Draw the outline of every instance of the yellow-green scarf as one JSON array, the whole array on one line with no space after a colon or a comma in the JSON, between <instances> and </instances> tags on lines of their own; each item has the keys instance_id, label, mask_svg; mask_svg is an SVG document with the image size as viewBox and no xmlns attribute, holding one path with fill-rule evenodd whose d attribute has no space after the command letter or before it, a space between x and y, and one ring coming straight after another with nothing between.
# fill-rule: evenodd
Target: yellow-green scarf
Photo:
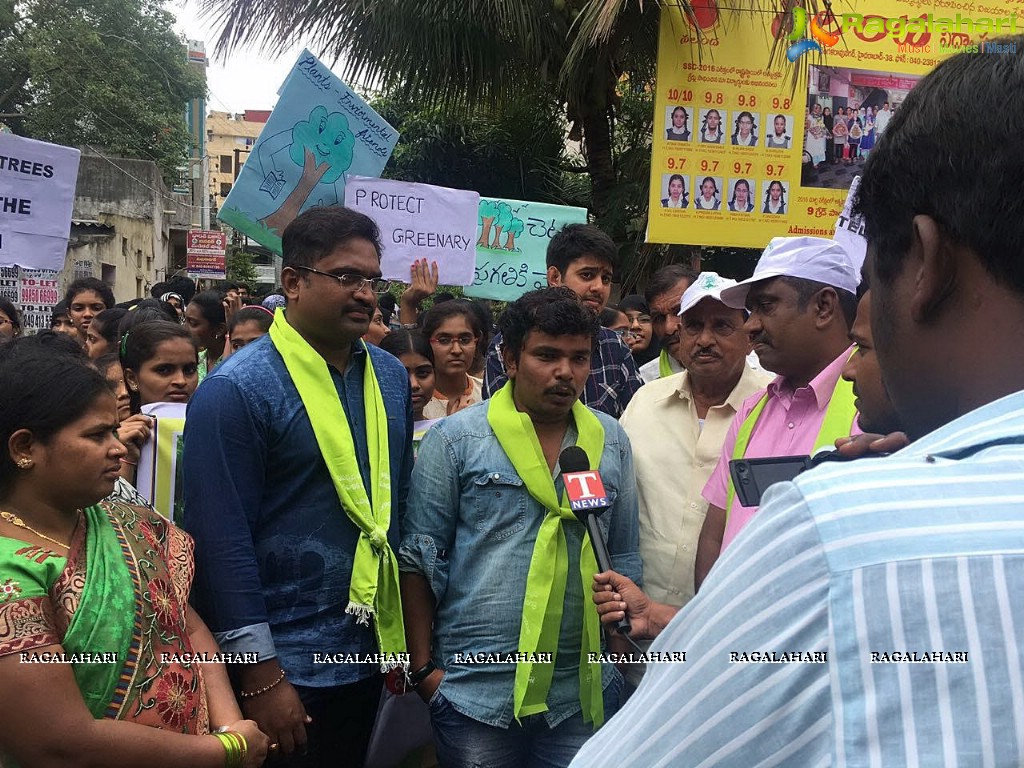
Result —
<instances>
[{"instance_id":1,"label":"yellow-green scarf","mask_svg":"<svg viewBox=\"0 0 1024 768\"><path fill-rule=\"evenodd\" d=\"M371 504L363 484L357 461L353 439L344 410L325 360L288 323L282 309L278 308L270 332L271 340L282 358L300 396L344 511L361 532L354 555L347 613L354 615L358 623L368 625L372 617L380 652L394 659L382 665L385 669L399 665L395 654L406 652L397 560L387 540L391 517L391 486L387 418L381 392L368 350L366 354L363 388L371 479L375 482Z\"/></svg>"},{"instance_id":2,"label":"yellow-green scarf","mask_svg":"<svg viewBox=\"0 0 1024 768\"><path fill-rule=\"evenodd\" d=\"M513 398L514 382L510 381L489 399L488 421L498 440L530 494L547 512L537 536L528 572L518 649L519 653L551 652L551 664L517 663L514 685L514 717L518 718L547 711L546 699L552 682L568 574L568 552L563 523L579 524L564 495L559 504L551 474L529 415L517 410ZM604 722L601 664L589 662L588 654L600 652L600 624L595 605L588 598L597 565L589 537L584 533L580 559L580 572L584 595L583 613L584 617L580 659L580 698L585 722L593 722L595 729ZM578 432L577 445L587 453L591 468L598 468L604 446L604 430L600 421L578 400L571 410Z\"/></svg>"},{"instance_id":3,"label":"yellow-green scarf","mask_svg":"<svg viewBox=\"0 0 1024 768\"><path fill-rule=\"evenodd\" d=\"M672 375L675 373L670 362L667 350L662 349L659 356L659 378L665 378Z\"/></svg>"}]
</instances>

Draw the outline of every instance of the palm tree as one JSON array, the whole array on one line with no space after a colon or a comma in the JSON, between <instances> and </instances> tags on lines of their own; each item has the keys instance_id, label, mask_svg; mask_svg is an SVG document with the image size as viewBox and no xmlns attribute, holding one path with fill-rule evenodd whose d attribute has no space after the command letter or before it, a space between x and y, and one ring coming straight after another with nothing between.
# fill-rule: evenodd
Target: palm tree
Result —
<instances>
[{"instance_id":1,"label":"palm tree","mask_svg":"<svg viewBox=\"0 0 1024 768\"><path fill-rule=\"evenodd\" d=\"M540 82L564 105L572 140L581 140L591 185L592 207L599 220L609 211L617 178L613 160L613 133L618 84L624 73L631 72L652 80L660 3L690 2L686 0L479 0L265 0L204 0L204 11L221 29L217 47L225 51L244 44L258 43L271 54L284 51L297 34L316 40L322 57L342 63L342 76L351 81L372 82L392 91L396 88L456 110L486 101L498 106Z\"/></svg>"}]
</instances>

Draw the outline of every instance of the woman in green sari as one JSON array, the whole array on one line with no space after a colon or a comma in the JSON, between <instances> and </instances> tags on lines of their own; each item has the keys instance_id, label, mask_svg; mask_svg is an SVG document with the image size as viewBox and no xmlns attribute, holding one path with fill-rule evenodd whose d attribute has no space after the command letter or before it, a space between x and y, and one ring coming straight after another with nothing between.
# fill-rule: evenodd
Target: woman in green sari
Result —
<instances>
[{"instance_id":1,"label":"woman in green sari","mask_svg":"<svg viewBox=\"0 0 1024 768\"><path fill-rule=\"evenodd\" d=\"M251 767L263 764L269 742L252 721L243 720L222 663L203 663L218 651L213 636L187 603L193 572L191 538L151 511L104 499L114 487L126 450L116 437L116 400L102 375L84 361L27 338L0 348L0 700L7 704L0 728L0 765L43 766Z\"/></svg>"}]
</instances>

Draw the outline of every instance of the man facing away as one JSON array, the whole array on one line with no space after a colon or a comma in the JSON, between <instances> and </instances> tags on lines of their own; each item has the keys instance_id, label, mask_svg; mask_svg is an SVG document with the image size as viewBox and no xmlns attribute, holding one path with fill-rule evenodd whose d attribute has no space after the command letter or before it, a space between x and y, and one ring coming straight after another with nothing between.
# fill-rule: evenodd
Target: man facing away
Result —
<instances>
[{"instance_id":1,"label":"man facing away","mask_svg":"<svg viewBox=\"0 0 1024 768\"><path fill-rule=\"evenodd\" d=\"M510 380L491 398L437 423L423 440L416 463L399 556L413 686L429 706L439 759L444 768L520 768L525 765L566 766L579 748L615 709L622 681L614 666L597 661L602 643L591 588L596 565L590 541L565 501L559 461L563 451L572 445L584 450L590 469L599 470L610 506L599 518L613 564L640 578L635 480L629 441L615 419L585 406L578 397L591 373L591 355L599 331L596 317L567 287L529 292L508 307L501 318L504 364Z\"/></svg>"},{"instance_id":2,"label":"man facing away","mask_svg":"<svg viewBox=\"0 0 1024 768\"><path fill-rule=\"evenodd\" d=\"M235 666L232 671L246 716L254 720L288 758L288 766L336 766L341 755L359 765L366 750L381 691L380 663L351 663L381 652L394 663L405 649L396 559L397 521L404 509L411 463L411 404L406 370L395 358L362 341L373 313L375 288L380 288L380 233L371 218L342 207L314 208L295 219L283 232L283 284L288 307L279 310L269 333L236 353L206 379L189 404L184 453L185 503L184 524L196 542L195 602L225 652L256 652L260 663Z\"/></svg>"},{"instance_id":3,"label":"man facing away","mask_svg":"<svg viewBox=\"0 0 1024 768\"><path fill-rule=\"evenodd\" d=\"M988 129L992 114L1002 114L1009 125L1024 121L1024 103L1004 96L1024 89L1024 36L995 41L1017 52L998 55L959 54L943 61L914 87L867 162L855 209L866 219L872 334L886 388L911 444L890 456L821 466L770 489L757 516L727 552L696 598L664 629L652 650L687 649L687 664L652 666L633 699L577 756L579 767L668 764L729 766L774 765L984 765L1010 768L1024 763L1024 650L1018 597L1024 590L1024 355L1024 201L1014 191L1022 160L1016 147ZM639 633L652 634L649 611L623 581L602 578L604 618L616 622L627 602ZM796 661L742 663L755 651L798 652ZM822 664L803 660L815 652L828 654Z\"/></svg>"},{"instance_id":4,"label":"man facing away","mask_svg":"<svg viewBox=\"0 0 1024 768\"><path fill-rule=\"evenodd\" d=\"M851 353L848 332L856 311L856 292L859 276L845 250L837 242L813 237L774 238L760 258L752 277L721 292L725 304L750 311L745 328L764 367L778 374L765 391L748 399L735 417L724 442L719 462L702 492L710 507L699 538L695 578L697 590L722 551L727 548L757 511L757 507L743 507L737 498L729 474L730 459L812 454L822 447L832 448L836 439L857 432L852 387L839 376Z\"/></svg>"},{"instance_id":5,"label":"man facing away","mask_svg":"<svg viewBox=\"0 0 1024 768\"><path fill-rule=\"evenodd\" d=\"M585 306L597 316L606 306L610 295L612 278L618 259L615 245L609 236L597 227L589 224L569 224L556 234L549 243L546 256L548 286L565 286L575 292ZM591 374L587 379L580 399L586 405L618 419L633 395L643 384L629 349L613 331L601 327L591 363ZM502 387L508 379L501 350L502 336L499 332L492 341L487 353L484 386L484 395L489 398Z\"/></svg>"}]
</instances>

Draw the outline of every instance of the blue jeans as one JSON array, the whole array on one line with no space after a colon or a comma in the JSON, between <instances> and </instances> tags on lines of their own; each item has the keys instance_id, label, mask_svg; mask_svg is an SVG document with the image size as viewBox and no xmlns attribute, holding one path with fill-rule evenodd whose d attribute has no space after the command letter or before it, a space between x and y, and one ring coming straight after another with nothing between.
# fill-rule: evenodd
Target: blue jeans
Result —
<instances>
[{"instance_id":1,"label":"blue jeans","mask_svg":"<svg viewBox=\"0 0 1024 768\"><path fill-rule=\"evenodd\" d=\"M566 768L579 750L594 732L592 724L585 723L581 711L550 729L543 714L523 717L520 724L513 720L507 729L480 722L457 711L438 690L429 705L437 755L441 768ZM617 679L604 690L605 721L617 711L622 683Z\"/></svg>"}]
</instances>

